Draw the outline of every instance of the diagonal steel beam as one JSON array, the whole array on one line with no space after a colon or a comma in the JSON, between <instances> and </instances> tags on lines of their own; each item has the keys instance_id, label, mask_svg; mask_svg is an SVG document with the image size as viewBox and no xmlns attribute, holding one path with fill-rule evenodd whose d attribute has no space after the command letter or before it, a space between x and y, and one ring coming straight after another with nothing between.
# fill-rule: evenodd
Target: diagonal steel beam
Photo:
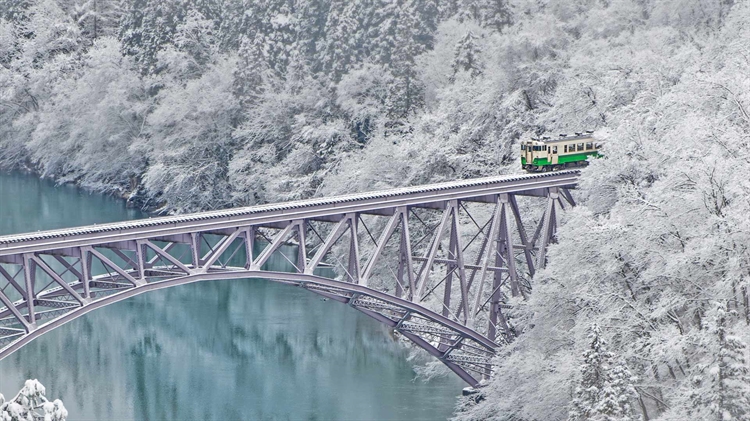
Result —
<instances>
[{"instance_id":1,"label":"diagonal steel beam","mask_svg":"<svg viewBox=\"0 0 750 421\"><path fill-rule=\"evenodd\" d=\"M203 268L202 271L205 272L209 270L210 266L218 260L222 253L224 253L228 248L234 241L243 231L242 229L238 228L229 236L224 238L218 248L216 248L203 264Z\"/></svg>"},{"instance_id":2,"label":"diagonal steel beam","mask_svg":"<svg viewBox=\"0 0 750 421\"><path fill-rule=\"evenodd\" d=\"M348 227L348 218L342 218L334 227L325 240L322 246L318 248L318 250L308 265L305 270L305 274L312 274L313 272L321 262L325 255L329 252L331 248L340 238Z\"/></svg>"},{"instance_id":3,"label":"diagonal steel beam","mask_svg":"<svg viewBox=\"0 0 750 421\"><path fill-rule=\"evenodd\" d=\"M532 254L533 245L529 243L527 234L524 226L522 222L520 213L515 195L510 194L508 201L512 210L523 248L525 258L530 276L534 277L535 271L535 266Z\"/></svg>"},{"instance_id":4,"label":"diagonal steel beam","mask_svg":"<svg viewBox=\"0 0 750 421\"><path fill-rule=\"evenodd\" d=\"M563 197L571 206L575 207L576 205L575 201L570 192L569 189L565 188L560 188L559 190Z\"/></svg>"},{"instance_id":5,"label":"diagonal steel beam","mask_svg":"<svg viewBox=\"0 0 750 421\"><path fill-rule=\"evenodd\" d=\"M294 228L294 224L290 223L277 234L272 241L261 253L255 261L253 261L250 267L251 270L259 270L263 266L270 257L283 243L289 235L293 228Z\"/></svg>"},{"instance_id":6,"label":"diagonal steel beam","mask_svg":"<svg viewBox=\"0 0 750 421\"><path fill-rule=\"evenodd\" d=\"M370 276L375 268L375 265L383 252L383 250L393 234L393 233L401 220L401 210L396 210L386 224L375 248L375 251L367 262L364 273L363 273L359 283L363 286L367 286Z\"/></svg>"},{"instance_id":7,"label":"diagonal steel beam","mask_svg":"<svg viewBox=\"0 0 750 421\"><path fill-rule=\"evenodd\" d=\"M8 272L0 265L0 275L7 279L10 284L22 295L24 295L24 288L20 285L17 282L13 276ZM22 270L22 269L15 275L17 276Z\"/></svg>"},{"instance_id":8,"label":"diagonal steel beam","mask_svg":"<svg viewBox=\"0 0 750 421\"><path fill-rule=\"evenodd\" d=\"M162 257L170 262L176 266L181 270L187 274L191 273L191 271L188 267L166 251L166 248L162 249L150 241L148 240L143 240L143 245L144 245L154 251L157 255ZM151 264L157 260L152 259ZM174 244L173 242L169 244Z\"/></svg>"},{"instance_id":9,"label":"diagonal steel beam","mask_svg":"<svg viewBox=\"0 0 750 421\"><path fill-rule=\"evenodd\" d=\"M143 283L143 281L139 281L134 278L129 274L101 253L92 247L84 247L86 251L97 257L102 263L112 269L134 286L138 286Z\"/></svg>"},{"instance_id":10,"label":"diagonal steel beam","mask_svg":"<svg viewBox=\"0 0 750 421\"><path fill-rule=\"evenodd\" d=\"M488 267L497 249L497 239L499 227L501 223L501 219L502 205L498 197L496 204L493 219L488 237L488 242L479 276L479 283L475 297L475 301L471 311L468 317L468 323L470 327L473 327L477 312L482 302L482 296L484 285L486 282L487 267Z\"/></svg>"},{"instance_id":11,"label":"diagonal steel beam","mask_svg":"<svg viewBox=\"0 0 750 421\"><path fill-rule=\"evenodd\" d=\"M14 304L3 292L0 292L0 300L19 322L23 325L26 332L28 333L34 330L34 326L28 322L26 318L20 312Z\"/></svg>"},{"instance_id":12,"label":"diagonal steel beam","mask_svg":"<svg viewBox=\"0 0 750 421\"><path fill-rule=\"evenodd\" d=\"M176 246L177 243L173 242L169 242L162 250L166 253L168 253L172 248ZM145 267L150 267L159 259L159 255L157 253L157 255L148 260L148 261ZM154 245L154 247L158 248L159 247Z\"/></svg>"},{"instance_id":13,"label":"diagonal steel beam","mask_svg":"<svg viewBox=\"0 0 750 421\"><path fill-rule=\"evenodd\" d=\"M119 257L129 266L135 270L139 269L138 268L138 265L128 256L118 248L110 248L109 250L113 252Z\"/></svg>"},{"instance_id":14,"label":"diagonal steel beam","mask_svg":"<svg viewBox=\"0 0 750 421\"><path fill-rule=\"evenodd\" d=\"M36 255L32 255L31 258L43 272L47 273L50 277L66 291L78 301L80 305L85 305L86 301L80 295L80 294L76 291L64 280L41 259Z\"/></svg>"},{"instance_id":15,"label":"diagonal steel beam","mask_svg":"<svg viewBox=\"0 0 750 421\"><path fill-rule=\"evenodd\" d=\"M451 207L447 207L443 213L437 229L436 229L431 246L424 257L427 259L420 273L420 278L417 285L417 289L415 297L421 297L428 282L431 269L434 263L435 258L441 244L442 237L449 219L453 211Z\"/></svg>"},{"instance_id":16,"label":"diagonal steel beam","mask_svg":"<svg viewBox=\"0 0 750 421\"><path fill-rule=\"evenodd\" d=\"M60 263L69 271L80 280L81 279L83 279L83 275L74 265L76 264L70 264L64 257L57 255L53 255L54 258Z\"/></svg>"}]
</instances>

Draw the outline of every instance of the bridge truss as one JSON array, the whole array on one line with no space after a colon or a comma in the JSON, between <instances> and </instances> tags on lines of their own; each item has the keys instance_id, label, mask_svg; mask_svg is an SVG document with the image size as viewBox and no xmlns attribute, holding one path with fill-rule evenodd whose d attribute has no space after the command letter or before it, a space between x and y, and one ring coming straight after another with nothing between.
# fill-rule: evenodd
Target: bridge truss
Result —
<instances>
[{"instance_id":1,"label":"bridge truss","mask_svg":"<svg viewBox=\"0 0 750 421\"><path fill-rule=\"evenodd\" d=\"M0 360L42 334L98 308L144 292L197 281L262 278L302 287L332 300L342 302L387 325L433 355L473 387L490 375L496 350L515 336L512 320L505 315L508 297L526 297L531 291L530 279L536 269L545 265L547 244L554 239L558 208L575 205L568 189L575 187L579 175L576 170L533 175L493 177L351 195L124 222L0 237ZM270 270L268 262L273 257L286 259L288 271Z\"/></svg>"}]
</instances>

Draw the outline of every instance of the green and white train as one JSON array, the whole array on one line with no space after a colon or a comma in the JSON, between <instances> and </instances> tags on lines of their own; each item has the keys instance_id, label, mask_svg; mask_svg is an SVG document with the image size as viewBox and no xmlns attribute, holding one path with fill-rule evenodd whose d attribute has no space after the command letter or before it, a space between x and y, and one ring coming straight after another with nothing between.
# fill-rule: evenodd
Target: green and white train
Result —
<instances>
[{"instance_id":1,"label":"green and white train","mask_svg":"<svg viewBox=\"0 0 750 421\"><path fill-rule=\"evenodd\" d=\"M575 133L574 137L563 133L556 139L544 137L527 141L521 143L521 164L523 169L529 172L540 172L553 171L567 168L584 166L588 164L588 157L599 157L601 144L596 142L590 131L585 133Z\"/></svg>"}]
</instances>

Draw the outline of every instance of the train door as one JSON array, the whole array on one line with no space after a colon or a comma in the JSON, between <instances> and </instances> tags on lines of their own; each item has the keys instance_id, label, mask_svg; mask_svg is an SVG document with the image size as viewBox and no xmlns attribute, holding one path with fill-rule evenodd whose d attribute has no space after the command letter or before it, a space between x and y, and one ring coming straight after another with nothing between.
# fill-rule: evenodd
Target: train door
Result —
<instances>
[{"instance_id":1,"label":"train door","mask_svg":"<svg viewBox=\"0 0 750 421\"><path fill-rule=\"evenodd\" d=\"M525 159L528 164L532 163L533 161L532 147L532 143L529 141L526 145L524 153Z\"/></svg>"},{"instance_id":2,"label":"train door","mask_svg":"<svg viewBox=\"0 0 750 421\"><path fill-rule=\"evenodd\" d=\"M558 147L559 146L555 145L554 146L550 146L549 161L552 165L557 165L558 163Z\"/></svg>"}]
</instances>

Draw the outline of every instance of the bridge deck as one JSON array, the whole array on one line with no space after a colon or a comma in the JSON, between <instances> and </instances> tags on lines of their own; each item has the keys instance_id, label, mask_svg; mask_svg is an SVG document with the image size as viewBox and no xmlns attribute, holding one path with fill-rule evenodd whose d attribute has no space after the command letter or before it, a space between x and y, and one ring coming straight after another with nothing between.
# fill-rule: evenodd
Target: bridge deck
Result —
<instances>
[{"instance_id":1,"label":"bridge deck","mask_svg":"<svg viewBox=\"0 0 750 421\"><path fill-rule=\"evenodd\" d=\"M169 235L200 230L204 231L225 229L247 224L260 225L286 221L297 218L312 219L341 214L346 212L375 213L398 206L416 206L456 199L492 202L492 196L501 193L532 194L536 191L551 187L573 187L577 182L579 172L574 170L539 174L504 176L497 176L345 195L326 198L319 198L180 215L45 231L0 236L0 256L59 248L84 246L99 243L104 240L111 242L147 238L157 235Z\"/></svg>"}]
</instances>

